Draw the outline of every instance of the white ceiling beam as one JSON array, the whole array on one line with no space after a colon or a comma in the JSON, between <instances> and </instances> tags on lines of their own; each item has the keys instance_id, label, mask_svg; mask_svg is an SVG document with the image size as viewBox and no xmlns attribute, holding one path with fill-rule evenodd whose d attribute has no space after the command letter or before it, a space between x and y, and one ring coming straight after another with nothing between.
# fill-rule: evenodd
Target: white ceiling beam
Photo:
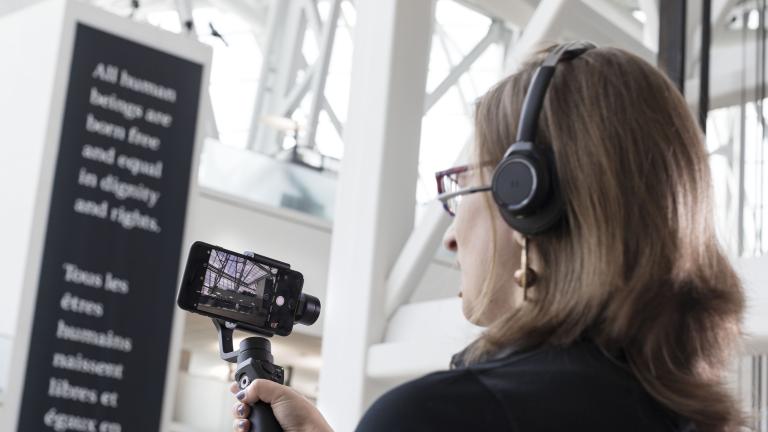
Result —
<instances>
[{"instance_id":1,"label":"white ceiling beam","mask_svg":"<svg viewBox=\"0 0 768 432\"><path fill-rule=\"evenodd\" d=\"M320 31L319 50L319 56L315 61L314 74L311 79L310 94L311 92L310 105L307 115L307 122L305 128L304 144L312 147L316 147L315 137L318 125L320 112L325 98L325 90L326 84L337 26L337 22L341 11L341 0L329 0L329 13L325 23L323 23ZM311 8L317 11L316 6L313 2Z\"/></svg>"},{"instance_id":2,"label":"white ceiling beam","mask_svg":"<svg viewBox=\"0 0 768 432\"><path fill-rule=\"evenodd\" d=\"M524 28L529 22L533 13L537 9L535 2L528 0L458 0L464 5L485 15L502 20L517 28Z\"/></svg>"},{"instance_id":3,"label":"white ceiling beam","mask_svg":"<svg viewBox=\"0 0 768 432\"><path fill-rule=\"evenodd\" d=\"M471 67L484 52L495 42L500 41L502 31L500 21L494 21L489 28L487 33L464 57L458 64L454 66L446 77L426 98L424 111L427 112L442 98L449 89L455 85L461 76L468 72Z\"/></svg>"},{"instance_id":4,"label":"white ceiling beam","mask_svg":"<svg viewBox=\"0 0 768 432\"><path fill-rule=\"evenodd\" d=\"M643 41L647 48L655 52L658 52L659 39L659 23L660 19L659 0L639 0L638 3L646 18L643 28Z\"/></svg>"},{"instance_id":5,"label":"white ceiling beam","mask_svg":"<svg viewBox=\"0 0 768 432\"><path fill-rule=\"evenodd\" d=\"M515 44L509 57L510 65L514 68L518 66L546 41L554 41L557 37L559 33L563 12L567 4L573 1L559 0L542 0L539 5L531 16L520 37Z\"/></svg>"},{"instance_id":6,"label":"white ceiling beam","mask_svg":"<svg viewBox=\"0 0 768 432\"><path fill-rule=\"evenodd\" d=\"M643 41L643 25L631 15L631 10L619 6L615 3L608 0L582 0L584 4L590 7L599 14L606 20L621 28L626 33L630 35L639 41Z\"/></svg>"},{"instance_id":7,"label":"white ceiling beam","mask_svg":"<svg viewBox=\"0 0 768 432\"><path fill-rule=\"evenodd\" d=\"M712 6L711 13L712 11L711 22L714 29L720 28L726 24L726 20L730 11L733 9L738 2L738 0L712 0Z\"/></svg>"},{"instance_id":8,"label":"white ceiling beam","mask_svg":"<svg viewBox=\"0 0 768 432\"><path fill-rule=\"evenodd\" d=\"M642 27L627 24L631 21L624 20L617 22L607 19L605 15L596 9L598 3L593 2L587 3L576 1L569 1L563 17L567 17L560 23L566 38L585 38L591 40L599 45L613 46L627 50L654 64L656 63L656 52L648 48L643 41Z\"/></svg>"},{"instance_id":9,"label":"white ceiling beam","mask_svg":"<svg viewBox=\"0 0 768 432\"><path fill-rule=\"evenodd\" d=\"M542 0L522 34L512 57L513 64L517 64L526 58L535 50L541 48L540 44L545 41L554 42L572 39L585 39L590 40L598 44L618 47L634 53L655 65L657 54L643 43L642 27L638 24L630 26L625 18L616 23L606 17L606 12L599 12L594 8L599 7L602 3L591 0L587 3L583 1ZM616 14L615 11L607 15Z\"/></svg>"},{"instance_id":10,"label":"white ceiling beam","mask_svg":"<svg viewBox=\"0 0 768 432\"><path fill-rule=\"evenodd\" d=\"M439 202L432 202L429 206L422 218L421 222L415 227L398 257L389 274L387 281L387 294L385 308L387 319L391 318L401 305L407 303L423 278L425 272L432 260L446 230L450 226L451 220Z\"/></svg>"},{"instance_id":11,"label":"white ceiling beam","mask_svg":"<svg viewBox=\"0 0 768 432\"><path fill-rule=\"evenodd\" d=\"M580 38L589 39L599 44L615 46L632 51L655 64L655 45L649 46L644 43L645 39L643 25L633 18L630 11L622 10L606 0L580 0L558 1L541 0L538 4L527 0L463 0L463 3L518 28L524 28L521 38L517 43L526 45L526 49L516 51L524 58L537 47L530 44L530 40L553 42L570 38ZM518 62L520 58L512 59L513 64Z\"/></svg>"},{"instance_id":12,"label":"white ceiling beam","mask_svg":"<svg viewBox=\"0 0 768 432\"><path fill-rule=\"evenodd\" d=\"M688 16L696 21L696 26L692 33L689 34L689 52L686 67L686 77L691 77L698 76L698 72L697 68L700 62L701 56L701 48L702 31L700 23L701 19L701 6L698 2L694 2L698 7L698 14L692 15L689 10ZM719 42L720 36L725 30L726 20L729 14L739 0L712 0L710 21L712 28L712 35L711 40L713 46Z\"/></svg>"}]
</instances>

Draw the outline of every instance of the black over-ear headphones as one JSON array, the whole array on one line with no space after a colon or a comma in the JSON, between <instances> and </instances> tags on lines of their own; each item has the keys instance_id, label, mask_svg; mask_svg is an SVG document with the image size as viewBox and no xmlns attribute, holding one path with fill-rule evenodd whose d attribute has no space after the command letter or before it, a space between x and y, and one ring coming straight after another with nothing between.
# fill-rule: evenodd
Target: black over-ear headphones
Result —
<instances>
[{"instance_id":1,"label":"black over-ear headphones","mask_svg":"<svg viewBox=\"0 0 768 432\"><path fill-rule=\"evenodd\" d=\"M558 46L550 52L534 74L523 103L517 133L516 142L509 147L502 160L495 169L491 186L492 195L505 221L515 230L526 235L532 235L544 232L560 221L564 212L564 206L551 149L545 149L537 146L535 142L539 116L549 84L555 72L556 65L561 61L572 59L595 47L591 42L575 41Z\"/></svg>"}]
</instances>

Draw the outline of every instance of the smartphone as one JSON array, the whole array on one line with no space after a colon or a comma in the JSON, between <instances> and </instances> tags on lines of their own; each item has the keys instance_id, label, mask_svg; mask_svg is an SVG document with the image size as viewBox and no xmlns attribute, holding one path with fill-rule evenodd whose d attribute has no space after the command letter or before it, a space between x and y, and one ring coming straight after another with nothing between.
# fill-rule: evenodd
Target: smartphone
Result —
<instances>
[{"instance_id":1,"label":"smartphone","mask_svg":"<svg viewBox=\"0 0 768 432\"><path fill-rule=\"evenodd\" d=\"M293 269L286 263L258 255L249 256L199 241L191 246L177 302L179 307L185 310L237 324L238 328L269 336L276 334L283 336L290 334L295 322L307 323L307 298L311 297L310 303L317 302L315 315L313 306L310 315L314 315L313 323L319 314L319 301L312 296L302 295L303 275Z\"/></svg>"}]
</instances>

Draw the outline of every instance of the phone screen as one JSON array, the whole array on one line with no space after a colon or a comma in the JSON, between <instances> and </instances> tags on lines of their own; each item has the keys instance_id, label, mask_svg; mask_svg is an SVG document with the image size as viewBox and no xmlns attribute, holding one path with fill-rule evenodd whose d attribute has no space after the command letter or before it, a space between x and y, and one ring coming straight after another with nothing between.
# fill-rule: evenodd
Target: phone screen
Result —
<instances>
[{"instance_id":1,"label":"phone screen","mask_svg":"<svg viewBox=\"0 0 768 432\"><path fill-rule=\"evenodd\" d=\"M266 333L288 334L292 329L295 313L303 283L301 274L276 261L260 256L250 257L197 241L192 247L185 272L184 282L179 297L179 306L187 310L237 323L242 327Z\"/></svg>"}]
</instances>

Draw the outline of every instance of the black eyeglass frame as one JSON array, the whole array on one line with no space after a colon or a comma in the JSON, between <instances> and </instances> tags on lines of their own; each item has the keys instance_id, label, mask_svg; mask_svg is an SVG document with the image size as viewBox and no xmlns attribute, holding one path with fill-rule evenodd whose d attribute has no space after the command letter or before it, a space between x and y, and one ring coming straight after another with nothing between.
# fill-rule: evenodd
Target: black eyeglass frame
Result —
<instances>
[{"instance_id":1,"label":"black eyeglass frame","mask_svg":"<svg viewBox=\"0 0 768 432\"><path fill-rule=\"evenodd\" d=\"M481 192L487 192L491 190L491 185L486 186L472 187L450 192L446 191L444 185L444 178L458 175L480 167L469 165L461 165L441 171L435 173L435 177L437 182L437 186L438 194L435 199L441 202L446 212L451 216L455 216L455 212L449 207L448 202L452 199L461 196Z\"/></svg>"}]
</instances>

